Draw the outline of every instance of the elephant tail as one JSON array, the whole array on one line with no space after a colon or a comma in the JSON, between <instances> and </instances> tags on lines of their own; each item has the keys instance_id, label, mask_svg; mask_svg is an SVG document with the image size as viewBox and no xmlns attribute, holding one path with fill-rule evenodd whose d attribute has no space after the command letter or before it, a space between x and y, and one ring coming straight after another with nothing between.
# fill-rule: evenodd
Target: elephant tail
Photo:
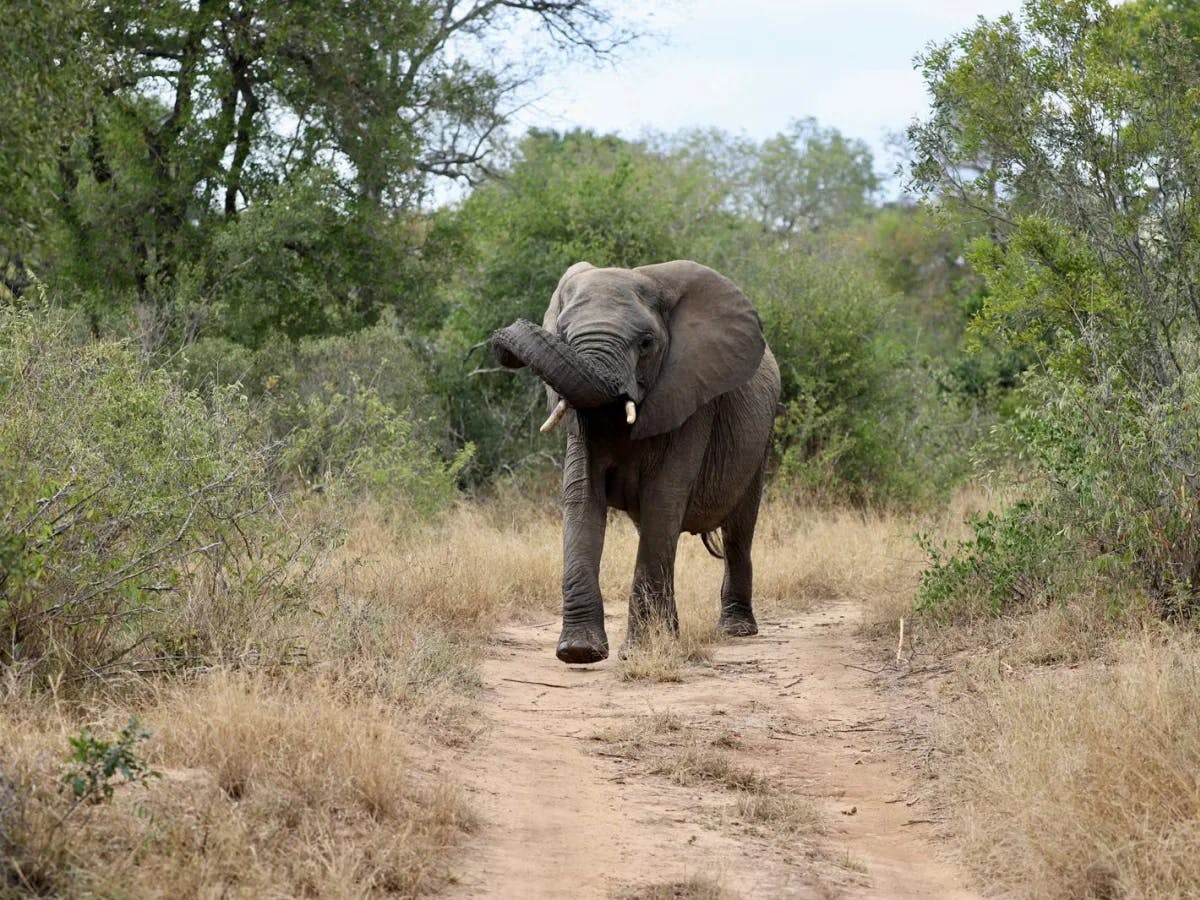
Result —
<instances>
[{"instance_id":1,"label":"elephant tail","mask_svg":"<svg viewBox=\"0 0 1200 900\"><path fill-rule=\"evenodd\" d=\"M718 559L725 559L723 544L722 542L715 542L715 538L717 533L715 530L701 533L701 540L706 550L714 557ZM722 545L717 547L717 543Z\"/></svg>"}]
</instances>

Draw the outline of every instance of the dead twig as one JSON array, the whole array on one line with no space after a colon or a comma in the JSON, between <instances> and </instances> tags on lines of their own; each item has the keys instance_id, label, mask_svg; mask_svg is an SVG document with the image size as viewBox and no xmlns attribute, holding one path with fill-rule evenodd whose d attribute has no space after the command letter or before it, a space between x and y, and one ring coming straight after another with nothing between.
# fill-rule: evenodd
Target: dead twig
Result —
<instances>
[{"instance_id":1,"label":"dead twig","mask_svg":"<svg viewBox=\"0 0 1200 900\"><path fill-rule=\"evenodd\" d=\"M859 670L874 675L880 674L886 667L885 665L877 669L873 669L853 664L843 664L843 668L849 668Z\"/></svg>"},{"instance_id":2,"label":"dead twig","mask_svg":"<svg viewBox=\"0 0 1200 900\"><path fill-rule=\"evenodd\" d=\"M506 677L501 679L503 681L531 685L563 689L569 689L582 686L583 685L575 684L570 685L532 680L526 680Z\"/></svg>"}]
</instances>

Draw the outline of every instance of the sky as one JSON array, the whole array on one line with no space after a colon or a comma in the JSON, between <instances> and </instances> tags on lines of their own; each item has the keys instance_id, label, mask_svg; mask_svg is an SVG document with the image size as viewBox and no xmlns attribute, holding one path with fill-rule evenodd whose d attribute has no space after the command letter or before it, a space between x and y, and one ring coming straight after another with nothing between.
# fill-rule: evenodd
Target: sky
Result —
<instances>
[{"instance_id":1,"label":"sky","mask_svg":"<svg viewBox=\"0 0 1200 900\"><path fill-rule=\"evenodd\" d=\"M973 24L980 15L991 19L1019 7L1017 0L639 0L614 3L619 15L631 13L658 35L625 50L613 66L599 66L582 61L559 68L535 85L539 95L512 119L517 133L534 126L561 130L582 127L635 139L649 130L669 132L692 127L714 127L760 140L783 131L791 120L809 115L849 136L864 139L874 151L877 169L886 176L896 165L886 140L928 109L922 81L912 58L932 41L941 41Z\"/></svg>"}]
</instances>

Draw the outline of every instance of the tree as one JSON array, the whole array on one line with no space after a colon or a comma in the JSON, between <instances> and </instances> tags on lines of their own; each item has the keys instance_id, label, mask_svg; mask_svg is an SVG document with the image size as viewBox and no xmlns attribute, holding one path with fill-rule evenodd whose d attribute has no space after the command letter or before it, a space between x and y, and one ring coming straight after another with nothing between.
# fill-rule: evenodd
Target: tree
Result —
<instances>
[{"instance_id":1,"label":"tree","mask_svg":"<svg viewBox=\"0 0 1200 900\"><path fill-rule=\"evenodd\" d=\"M51 38L29 41L37 59L24 83L52 96L51 108L66 111L35 134L43 157L55 165L56 228L44 233L32 260L41 272L60 270L83 290L126 290L144 310L160 311L171 305L183 266L202 264L213 236L253 204L272 201L280 184L303 182L319 169L337 190L328 199L335 214L362 221L360 232L390 218L414 216L434 177L474 178L522 85L536 72L541 45L605 55L630 36L596 0L365 0L353 3L331 0L297 4L268 0L168 0L150 5L132 2L67 4L33 3L41 20L56 26ZM500 35L522 23L540 27L549 36L522 66L501 63L503 55L489 52ZM53 75L62 34L66 48L84 47L92 95L78 95L73 82ZM388 292L368 283L356 285L351 305L367 317L389 302ZM26 121L36 121L29 90L16 98ZM38 157L28 140L17 145L23 162ZM20 217L11 207L2 218Z\"/></svg>"},{"instance_id":2,"label":"tree","mask_svg":"<svg viewBox=\"0 0 1200 900\"><path fill-rule=\"evenodd\" d=\"M1027 1L1022 23L1010 16L982 25L927 53L922 63L934 98L934 116L911 131L919 155L913 173L918 184L968 215L987 219L989 233L976 247L974 257L993 287L979 323L1014 341L1059 342L1101 329L1124 335L1105 349L1108 362L1126 368L1132 379L1166 387L1183 369L1174 349L1185 334L1200 328L1200 304L1195 275L1200 243L1193 226L1200 201L1200 160L1196 148L1196 123L1200 114L1200 56L1173 4L1145 0L1116 7L1097 0Z\"/></svg>"},{"instance_id":3,"label":"tree","mask_svg":"<svg viewBox=\"0 0 1200 900\"><path fill-rule=\"evenodd\" d=\"M6 86L0 93L0 281L17 294L27 286L26 259L37 244L37 235L56 212L52 200L58 170L56 165L62 150L86 125L93 99L88 76L92 60L90 48L80 39L85 13L83 0L26 0L0 17L0 45L10 51L0 54L0 82Z\"/></svg>"},{"instance_id":4,"label":"tree","mask_svg":"<svg viewBox=\"0 0 1200 900\"><path fill-rule=\"evenodd\" d=\"M1027 403L1013 423L1016 446L1031 457L1052 500L1045 508L1056 533L1081 537L1084 553L1105 555L1118 570L1133 570L1161 602L1195 604L1200 587L1200 415L1200 290L1197 286L1200 240L1195 224L1200 213L1200 17L1190 5L1148 0L1112 5L1104 0L1026 0L1021 14L984 22L929 51L920 60L933 101L933 115L910 131L916 151L914 181L964 221L982 223L983 234L968 256L987 285L973 329L1013 347L1028 347L1043 364L1026 376Z\"/></svg>"},{"instance_id":5,"label":"tree","mask_svg":"<svg viewBox=\"0 0 1200 900\"><path fill-rule=\"evenodd\" d=\"M844 224L869 212L879 184L870 150L863 141L846 138L836 128L822 128L813 117L792 121L789 129L759 143L715 129L696 129L677 134L656 136L651 143L658 152L675 158L678 164L700 174L719 195L718 206L738 216L757 220L765 231L778 235L810 232Z\"/></svg>"},{"instance_id":6,"label":"tree","mask_svg":"<svg viewBox=\"0 0 1200 900\"><path fill-rule=\"evenodd\" d=\"M879 185L870 151L864 142L846 138L833 128L821 128L813 117L794 121L789 130L763 142L748 173L747 198L754 215L766 229L782 234L814 231L847 221L866 212Z\"/></svg>"}]
</instances>

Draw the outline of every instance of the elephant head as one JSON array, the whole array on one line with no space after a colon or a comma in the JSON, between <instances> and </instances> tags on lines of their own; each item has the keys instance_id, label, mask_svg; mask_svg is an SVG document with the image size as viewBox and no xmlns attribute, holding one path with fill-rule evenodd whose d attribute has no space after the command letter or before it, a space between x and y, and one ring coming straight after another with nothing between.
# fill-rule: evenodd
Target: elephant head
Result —
<instances>
[{"instance_id":1,"label":"elephant head","mask_svg":"<svg viewBox=\"0 0 1200 900\"><path fill-rule=\"evenodd\" d=\"M629 269L596 268L582 261L566 271L554 292L541 326L522 319L492 334L491 349L499 364L509 367L529 366L545 381L553 410L542 431L553 429L568 409L587 410L623 403L633 439L652 437L678 428L702 405L745 382L757 370L766 347L760 322L747 297L728 279L702 264L681 260Z\"/></svg>"}]
</instances>

